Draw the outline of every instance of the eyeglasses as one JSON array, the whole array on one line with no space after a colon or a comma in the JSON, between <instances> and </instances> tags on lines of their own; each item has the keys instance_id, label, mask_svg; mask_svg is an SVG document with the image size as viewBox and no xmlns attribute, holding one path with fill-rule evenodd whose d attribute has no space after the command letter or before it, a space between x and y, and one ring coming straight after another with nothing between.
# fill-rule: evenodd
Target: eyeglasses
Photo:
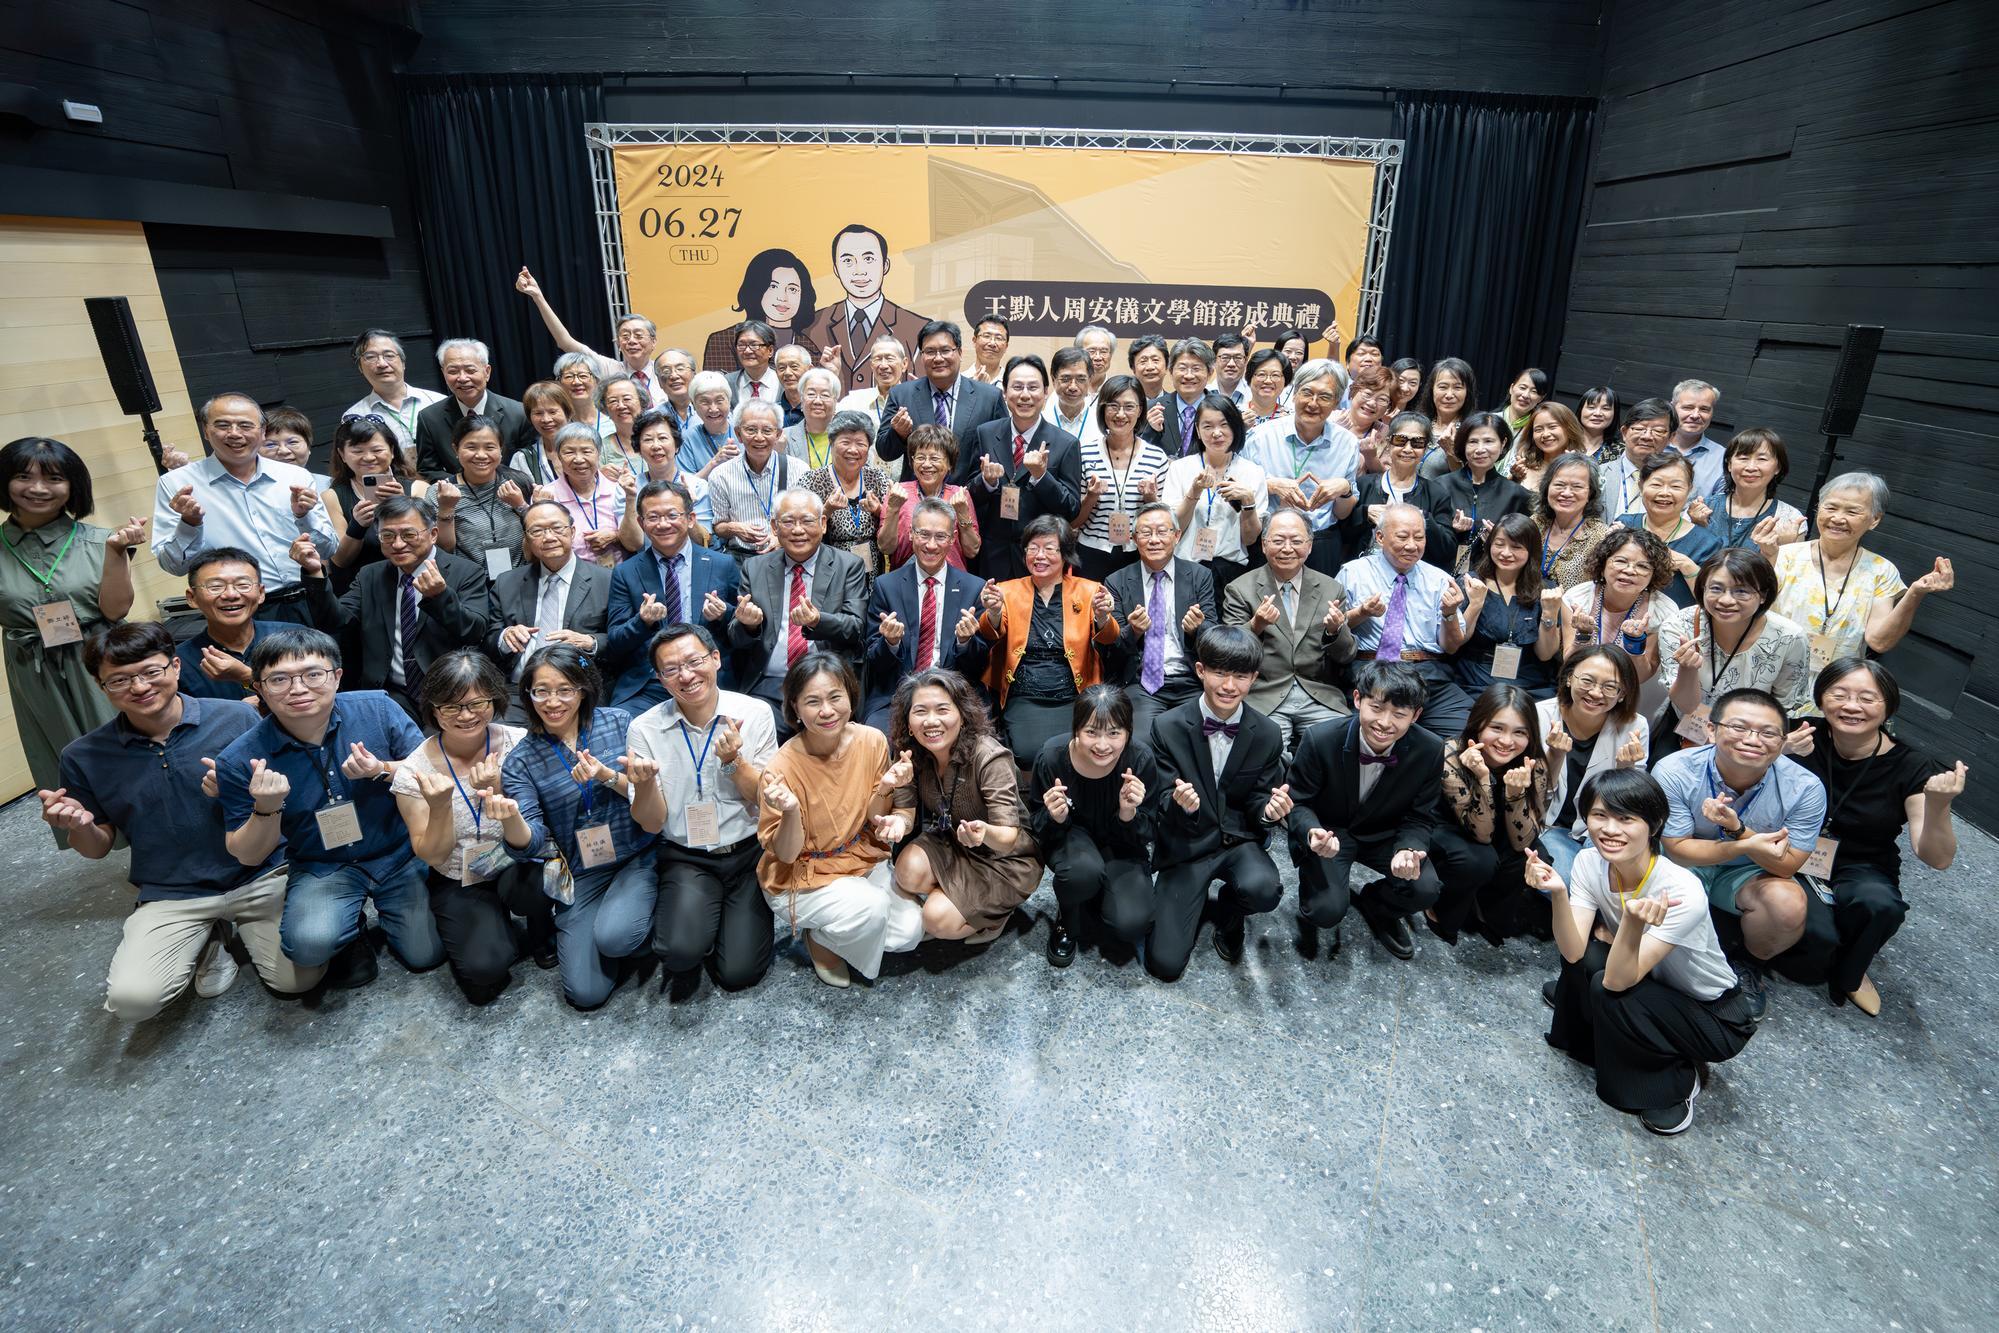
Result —
<instances>
[{"instance_id":1,"label":"eyeglasses","mask_svg":"<svg viewBox=\"0 0 1999 1333\"><path fill-rule=\"evenodd\" d=\"M1175 536L1175 529L1169 526L1158 524L1148 524L1135 530L1135 536L1141 540L1157 540L1170 539Z\"/></svg>"},{"instance_id":2,"label":"eyeglasses","mask_svg":"<svg viewBox=\"0 0 1999 1333\"><path fill-rule=\"evenodd\" d=\"M952 539L952 533L948 531L943 532L913 528L910 535L913 543L928 546L940 546L947 545Z\"/></svg>"},{"instance_id":3,"label":"eyeglasses","mask_svg":"<svg viewBox=\"0 0 1999 1333\"><path fill-rule=\"evenodd\" d=\"M376 351L364 352L358 359L364 364L387 364L401 361L403 357L399 352L391 351Z\"/></svg>"},{"instance_id":4,"label":"eyeglasses","mask_svg":"<svg viewBox=\"0 0 1999 1333\"><path fill-rule=\"evenodd\" d=\"M559 378L563 383L589 383L594 382L594 374L586 369L577 368L563 373Z\"/></svg>"},{"instance_id":5,"label":"eyeglasses","mask_svg":"<svg viewBox=\"0 0 1999 1333\"><path fill-rule=\"evenodd\" d=\"M223 580L207 580L197 585L200 591L209 596L218 596L228 592L247 594L255 590L259 585L257 581L249 579Z\"/></svg>"},{"instance_id":6,"label":"eyeglasses","mask_svg":"<svg viewBox=\"0 0 1999 1333\"><path fill-rule=\"evenodd\" d=\"M1843 689L1834 689L1826 692L1823 700L1836 706L1852 703L1867 707L1877 706L1883 702L1883 696L1872 691L1850 692Z\"/></svg>"},{"instance_id":7,"label":"eyeglasses","mask_svg":"<svg viewBox=\"0 0 1999 1333\"><path fill-rule=\"evenodd\" d=\"M1648 562L1640 559L1624 558L1613 558L1607 562L1607 569L1650 575L1652 567Z\"/></svg>"},{"instance_id":8,"label":"eyeglasses","mask_svg":"<svg viewBox=\"0 0 1999 1333\"><path fill-rule=\"evenodd\" d=\"M1294 402L1300 402L1321 405L1327 405L1337 402L1337 395L1327 391L1312 389L1294 391Z\"/></svg>"},{"instance_id":9,"label":"eyeglasses","mask_svg":"<svg viewBox=\"0 0 1999 1333\"><path fill-rule=\"evenodd\" d=\"M661 664L657 669L657 675L664 681L670 681L684 677L692 678L698 674L703 667L709 664L711 658L705 655L677 662Z\"/></svg>"},{"instance_id":10,"label":"eyeglasses","mask_svg":"<svg viewBox=\"0 0 1999 1333\"><path fill-rule=\"evenodd\" d=\"M442 718L470 718L492 711L496 705L496 700L484 698L475 701L437 705L434 711Z\"/></svg>"},{"instance_id":11,"label":"eyeglasses","mask_svg":"<svg viewBox=\"0 0 1999 1333\"><path fill-rule=\"evenodd\" d=\"M801 532L812 530L820 525L821 520L816 517L790 515L776 520L775 526L784 531Z\"/></svg>"},{"instance_id":12,"label":"eyeglasses","mask_svg":"<svg viewBox=\"0 0 1999 1333\"><path fill-rule=\"evenodd\" d=\"M1610 699L1620 698L1623 692L1621 686L1613 681L1591 678L1577 677L1572 679L1571 685L1577 692Z\"/></svg>"},{"instance_id":13,"label":"eyeglasses","mask_svg":"<svg viewBox=\"0 0 1999 1333\"><path fill-rule=\"evenodd\" d=\"M1392 435L1389 442L1393 447L1405 449L1419 449L1426 448L1429 442L1427 436L1417 435Z\"/></svg>"},{"instance_id":14,"label":"eyeglasses","mask_svg":"<svg viewBox=\"0 0 1999 1333\"><path fill-rule=\"evenodd\" d=\"M1308 544L1306 539L1295 535L1281 535L1271 534L1264 537L1264 545L1280 549L1286 549L1302 547Z\"/></svg>"},{"instance_id":15,"label":"eyeglasses","mask_svg":"<svg viewBox=\"0 0 1999 1333\"><path fill-rule=\"evenodd\" d=\"M664 510L647 512L642 520L644 524L649 525L684 522L688 517L687 511L676 509L666 509Z\"/></svg>"},{"instance_id":16,"label":"eyeglasses","mask_svg":"<svg viewBox=\"0 0 1999 1333\"><path fill-rule=\"evenodd\" d=\"M580 691L573 686L559 686L555 687L539 686L530 689L527 693L530 699L539 703L551 702L568 703L579 697Z\"/></svg>"},{"instance_id":17,"label":"eyeglasses","mask_svg":"<svg viewBox=\"0 0 1999 1333\"><path fill-rule=\"evenodd\" d=\"M1784 733L1781 729L1773 727L1758 727L1739 720L1732 720L1718 724L1717 728L1739 738L1746 738L1752 735L1770 743L1780 743L1784 738Z\"/></svg>"},{"instance_id":18,"label":"eyeglasses","mask_svg":"<svg viewBox=\"0 0 1999 1333\"><path fill-rule=\"evenodd\" d=\"M431 538L429 530L399 530L378 528L379 543L386 549L399 549L405 547L414 547Z\"/></svg>"},{"instance_id":19,"label":"eyeglasses","mask_svg":"<svg viewBox=\"0 0 1999 1333\"><path fill-rule=\"evenodd\" d=\"M354 422L361 422L371 424L379 430L386 432L388 424L377 414L348 413L341 418L343 423Z\"/></svg>"},{"instance_id":20,"label":"eyeglasses","mask_svg":"<svg viewBox=\"0 0 1999 1333\"><path fill-rule=\"evenodd\" d=\"M752 351L771 346L759 339L747 338L736 341L736 351Z\"/></svg>"},{"instance_id":21,"label":"eyeglasses","mask_svg":"<svg viewBox=\"0 0 1999 1333\"><path fill-rule=\"evenodd\" d=\"M140 682L149 685L158 681L176 667L175 662L145 668L131 673L112 676L102 681L102 687L108 694L123 694Z\"/></svg>"},{"instance_id":22,"label":"eyeglasses","mask_svg":"<svg viewBox=\"0 0 1999 1333\"><path fill-rule=\"evenodd\" d=\"M1646 440L1657 440L1665 438L1669 432L1666 426L1659 424L1645 424L1628 426L1624 432L1627 439Z\"/></svg>"},{"instance_id":23,"label":"eyeglasses","mask_svg":"<svg viewBox=\"0 0 1999 1333\"><path fill-rule=\"evenodd\" d=\"M528 537L537 539L550 536L567 535L573 531L573 524L566 523L546 523L526 528L525 532Z\"/></svg>"},{"instance_id":24,"label":"eyeglasses","mask_svg":"<svg viewBox=\"0 0 1999 1333\"><path fill-rule=\"evenodd\" d=\"M336 673L333 669L315 668L294 673L284 672L268 674L262 677L260 683L267 689L277 692L287 691L296 683L302 683L310 689L319 689L328 683Z\"/></svg>"}]
</instances>

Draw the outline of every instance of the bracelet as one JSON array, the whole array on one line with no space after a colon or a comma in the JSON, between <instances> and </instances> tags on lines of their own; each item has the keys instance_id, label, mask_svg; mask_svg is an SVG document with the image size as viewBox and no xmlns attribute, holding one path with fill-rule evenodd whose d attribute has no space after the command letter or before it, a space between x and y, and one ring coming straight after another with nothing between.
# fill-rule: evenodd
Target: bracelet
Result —
<instances>
[{"instance_id":1,"label":"bracelet","mask_svg":"<svg viewBox=\"0 0 1999 1333\"><path fill-rule=\"evenodd\" d=\"M282 808L272 811L267 811L258 809L253 806L253 817L273 817L282 814Z\"/></svg>"}]
</instances>

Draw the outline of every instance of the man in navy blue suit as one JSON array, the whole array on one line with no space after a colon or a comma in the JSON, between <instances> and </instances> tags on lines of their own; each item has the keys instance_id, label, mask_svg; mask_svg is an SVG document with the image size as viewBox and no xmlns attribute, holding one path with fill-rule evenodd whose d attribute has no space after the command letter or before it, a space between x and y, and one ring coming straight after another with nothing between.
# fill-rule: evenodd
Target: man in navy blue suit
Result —
<instances>
[{"instance_id":1,"label":"man in navy blue suit","mask_svg":"<svg viewBox=\"0 0 1999 1333\"><path fill-rule=\"evenodd\" d=\"M914 479L906 454L908 437L917 425L933 423L948 426L957 437L959 464L951 482L963 485L976 473L977 452L971 441L974 433L984 423L1005 419L1006 413L998 389L959 373L962 356L962 335L958 324L932 319L919 332L917 354L922 377L905 381L892 388L882 413L874 450L884 462L902 461L901 480Z\"/></svg>"},{"instance_id":2,"label":"man in navy blue suit","mask_svg":"<svg viewBox=\"0 0 1999 1333\"><path fill-rule=\"evenodd\" d=\"M685 621L705 624L718 641L724 637L743 585L735 559L690 542L693 505L689 491L680 480L649 482L637 495L641 525L650 547L621 562L612 573L606 655L618 672L610 702L635 714L666 700L666 691L652 670L645 647L661 625Z\"/></svg>"},{"instance_id":3,"label":"man in navy blue suit","mask_svg":"<svg viewBox=\"0 0 1999 1333\"><path fill-rule=\"evenodd\" d=\"M866 722L886 731L891 698L901 677L932 667L953 669L975 682L985 673L990 647L977 632L982 579L947 564L945 557L955 533L956 513L950 504L928 497L915 505L909 531L915 558L875 581L870 601L866 653Z\"/></svg>"},{"instance_id":4,"label":"man in navy blue suit","mask_svg":"<svg viewBox=\"0 0 1999 1333\"><path fill-rule=\"evenodd\" d=\"M1012 357L1004 371L1005 413L975 431L971 454L961 453L959 472L966 475L981 533L980 572L988 579L1012 579L1026 575L1017 533L1036 517L1049 513L1073 523L1081 507L1082 467L1078 440L1041 417L1049 387L1048 369L1037 355Z\"/></svg>"}]
</instances>

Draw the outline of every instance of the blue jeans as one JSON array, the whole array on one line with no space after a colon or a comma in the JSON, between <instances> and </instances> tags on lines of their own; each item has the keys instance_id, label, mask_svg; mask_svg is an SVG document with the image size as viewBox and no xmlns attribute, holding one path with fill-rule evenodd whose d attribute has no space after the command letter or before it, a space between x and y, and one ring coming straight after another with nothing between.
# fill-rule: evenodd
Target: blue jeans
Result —
<instances>
[{"instance_id":1,"label":"blue jeans","mask_svg":"<svg viewBox=\"0 0 1999 1333\"><path fill-rule=\"evenodd\" d=\"M413 857L380 879L357 866L325 864L294 865L289 877L281 925L281 943L284 954L301 967L322 967L360 933L364 900L372 898L392 949L411 971L429 970L444 961L445 951L430 908L425 864Z\"/></svg>"},{"instance_id":2,"label":"blue jeans","mask_svg":"<svg viewBox=\"0 0 1999 1333\"><path fill-rule=\"evenodd\" d=\"M1577 839L1566 829L1550 829L1544 831L1538 840L1538 849L1541 856L1566 884L1570 882L1573 864L1580 852L1587 844Z\"/></svg>"},{"instance_id":3,"label":"blue jeans","mask_svg":"<svg viewBox=\"0 0 1999 1333\"><path fill-rule=\"evenodd\" d=\"M623 864L573 873L574 903L553 905L560 975L566 1002L583 1011L599 1007L608 1000L617 982L610 960L623 959L643 949L652 929L657 890L654 849L650 847Z\"/></svg>"}]
</instances>

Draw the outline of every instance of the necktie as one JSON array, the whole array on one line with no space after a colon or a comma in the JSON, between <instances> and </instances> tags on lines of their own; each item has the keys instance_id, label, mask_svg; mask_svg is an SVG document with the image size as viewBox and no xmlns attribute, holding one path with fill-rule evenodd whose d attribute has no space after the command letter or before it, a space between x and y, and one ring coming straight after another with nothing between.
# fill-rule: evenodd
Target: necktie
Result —
<instances>
[{"instance_id":1,"label":"necktie","mask_svg":"<svg viewBox=\"0 0 1999 1333\"><path fill-rule=\"evenodd\" d=\"M934 656L937 634L939 612L936 575L925 577L923 595L919 618L919 633L917 646L916 669L923 670L934 664Z\"/></svg>"},{"instance_id":2,"label":"necktie","mask_svg":"<svg viewBox=\"0 0 1999 1333\"><path fill-rule=\"evenodd\" d=\"M933 388L934 412L935 424L949 428L951 422L951 409L950 396L947 392Z\"/></svg>"},{"instance_id":3,"label":"necktie","mask_svg":"<svg viewBox=\"0 0 1999 1333\"><path fill-rule=\"evenodd\" d=\"M750 392L753 399L760 398L761 385L759 380L750 382Z\"/></svg>"},{"instance_id":4,"label":"necktie","mask_svg":"<svg viewBox=\"0 0 1999 1333\"><path fill-rule=\"evenodd\" d=\"M862 345L868 334L870 326L866 311L855 311L850 321L853 344L857 347Z\"/></svg>"},{"instance_id":5,"label":"necktie","mask_svg":"<svg viewBox=\"0 0 1999 1333\"><path fill-rule=\"evenodd\" d=\"M1281 586L1281 601L1287 625L1296 628L1296 589L1295 584L1287 582Z\"/></svg>"},{"instance_id":6,"label":"necktie","mask_svg":"<svg viewBox=\"0 0 1999 1333\"><path fill-rule=\"evenodd\" d=\"M643 394L649 399L651 387L648 378L648 374L644 369L632 373L635 382Z\"/></svg>"},{"instance_id":7,"label":"necktie","mask_svg":"<svg viewBox=\"0 0 1999 1333\"><path fill-rule=\"evenodd\" d=\"M1026 440L1024 435L1016 433L1013 438L1013 467L1017 472L1024 464L1024 459L1026 448Z\"/></svg>"},{"instance_id":8,"label":"necktie","mask_svg":"<svg viewBox=\"0 0 1999 1333\"><path fill-rule=\"evenodd\" d=\"M1194 441L1194 433L1193 426L1199 402L1192 404L1183 403L1180 412L1180 438L1184 452L1191 452Z\"/></svg>"},{"instance_id":9,"label":"necktie","mask_svg":"<svg viewBox=\"0 0 1999 1333\"><path fill-rule=\"evenodd\" d=\"M1152 587L1147 610L1150 622L1145 635L1140 682L1147 694L1156 694L1163 684L1165 671L1164 666L1165 633L1167 614L1165 582L1165 570L1154 572Z\"/></svg>"},{"instance_id":10,"label":"necktie","mask_svg":"<svg viewBox=\"0 0 1999 1333\"><path fill-rule=\"evenodd\" d=\"M1361 765L1365 766L1370 765L1395 766L1399 760L1394 754L1374 755L1362 750L1358 757Z\"/></svg>"},{"instance_id":11,"label":"necktie","mask_svg":"<svg viewBox=\"0 0 1999 1333\"><path fill-rule=\"evenodd\" d=\"M679 623L683 618L683 608L679 577L679 569L685 558L684 553L677 553L666 560L664 567L662 601L666 609L665 624Z\"/></svg>"},{"instance_id":12,"label":"necktie","mask_svg":"<svg viewBox=\"0 0 1999 1333\"><path fill-rule=\"evenodd\" d=\"M1240 722L1225 722L1205 716L1202 721L1202 731L1204 738L1211 738L1217 734L1223 735L1231 740L1235 738L1240 728Z\"/></svg>"},{"instance_id":13,"label":"necktie","mask_svg":"<svg viewBox=\"0 0 1999 1333\"><path fill-rule=\"evenodd\" d=\"M1403 653L1406 614L1407 574L1397 576L1383 617L1381 638L1375 655L1379 661L1400 661Z\"/></svg>"},{"instance_id":14,"label":"necktie","mask_svg":"<svg viewBox=\"0 0 1999 1333\"><path fill-rule=\"evenodd\" d=\"M399 633L402 649L405 680L414 680L419 674L413 661L419 621L418 596L415 589L413 575L405 571L399 578Z\"/></svg>"},{"instance_id":15,"label":"necktie","mask_svg":"<svg viewBox=\"0 0 1999 1333\"><path fill-rule=\"evenodd\" d=\"M787 665L794 665L805 655L807 648L806 640L801 626L787 614L788 633L787 652ZM794 606L805 599L807 593L803 565L792 565L790 580L789 604Z\"/></svg>"},{"instance_id":16,"label":"necktie","mask_svg":"<svg viewBox=\"0 0 1999 1333\"><path fill-rule=\"evenodd\" d=\"M562 581L553 574L543 574L537 614L537 626L545 634L562 628L563 612Z\"/></svg>"}]
</instances>

